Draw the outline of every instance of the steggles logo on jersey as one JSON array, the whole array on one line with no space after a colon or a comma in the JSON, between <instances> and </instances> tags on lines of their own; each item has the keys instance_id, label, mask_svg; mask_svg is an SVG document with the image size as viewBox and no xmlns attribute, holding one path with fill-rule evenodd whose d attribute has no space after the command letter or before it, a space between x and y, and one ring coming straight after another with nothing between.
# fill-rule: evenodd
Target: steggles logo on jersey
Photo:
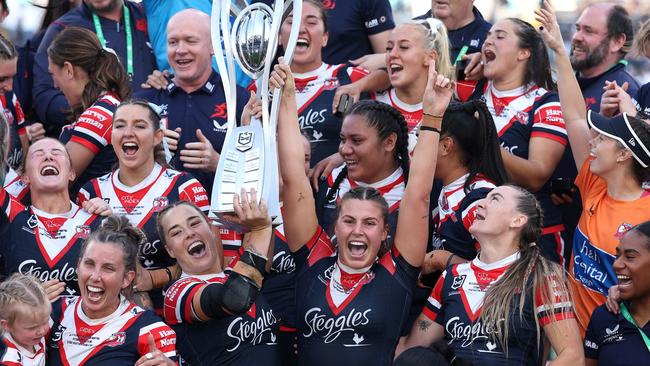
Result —
<instances>
[{"instance_id":1,"label":"steggles logo on jersey","mask_svg":"<svg viewBox=\"0 0 650 366\"><path fill-rule=\"evenodd\" d=\"M160 242L160 240L155 240L154 242L150 242L148 241L144 243L140 246L139 253L140 257L146 257L151 256L159 252L158 245Z\"/></svg>"},{"instance_id":2,"label":"steggles logo on jersey","mask_svg":"<svg viewBox=\"0 0 650 366\"><path fill-rule=\"evenodd\" d=\"M277 319L274 315L272 310L265 311L262 308L258 318L252 321L244 320L243 316L238 317L231 322L227 330L227 335L231 338L237 341L236 345L226 350L229 352L235 351L240 346L242 342L248 342L252 345L256 345L261 344L265 334L270 332L271 338L275 337L272 332L272 326L277 323Z\"/></svg>"},{"instance_id":3,"label":"steggles logo on jersey","mask_svg":"<svg viewBox=\"0 0 650 366\"><path fill-rule=\"evenodd\" d=\"M330 317L326 314L323 314L321 308L315 307L306 312L304 319L310 330L302 335L305 337L310 337L317 334L322 334L324 343L328 344L336 340L344 333L353 335L358 334L356 328L369 324L369 314L373 309L368 309L362 312L352 309L349 314L336 317Z\"/></svg>"},{"instance_id":4,"label":"steggles logo on jersey","mask_svg":"<svg viewBox=\"0 0 650 366\"><path fill-rule=\"evenodd\" d=\"M456 316L449 319L445 325L446 332L454 339L461 341L461 347L466 348L471 346L475 341L486 340L493 337L496 333L495 327L485 325L480 321L470 324L466 324L460 320L460 317ZM494 346L491 350L488 341L488 351L492 351L495 347ZM503 322L502 318L501 322Z\"/></svg>"},{"instance_id":5,"label":"steggles logo on jersey","mask_svg":"<svg viewBox=\"0 0 650 366\"><path fill-rule=\"evenodd\" d=\"M33 259L29 259L22 262L18 267L18 272L26 275L33 276L44 282L55 278L65 282L72 282L77 280L76 271L75 267L66 262L61 269L57 269L49 270L36 265L37 261Z\"/></svg>"},{"instance_id":6,"label":"steggles logo on jersey","mask_svg":"<svg viewBox=\"0 0 650 366\"><path fill-rule=\"evenodd\" d=\"M299 123L301 130L309 129L313 129L316 125L324 123L326 120L325 116L329 110L325 109L318 110L310 109L306 112L308 113L301 114L298 118Z\"/></svg>"},{"instance_id":7,"label":"steggles logo on jersey","mask_svg":"<svg viewBox=\"0 0 650 366\"><path fill-rule=\"evenodd\" d=\"M273 260L271 271L278 273L285 273L289 274L294 272L296 267L295 260L291 254L284 251L281 251L274 255Z\"/></svg>"}]
</instances>

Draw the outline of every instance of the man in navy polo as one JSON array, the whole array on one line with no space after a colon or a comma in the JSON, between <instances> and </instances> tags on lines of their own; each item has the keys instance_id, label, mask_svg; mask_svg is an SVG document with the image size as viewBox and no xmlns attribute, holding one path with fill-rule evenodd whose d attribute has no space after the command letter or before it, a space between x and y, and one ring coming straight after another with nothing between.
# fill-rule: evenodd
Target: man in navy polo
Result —
<instances>
[{"instance_id":1,"label":"man in navy polo","mask_svg":"<svg viewBox=\"0 0 650 366\"><path fill-rule=\"evenodd\" d=\"M170 149L176 151L170 164L177 169L189 172L197 178L210 194L227 127L227 113L225 96L221 80L211 65L212 49L210 38L210 19L208 15L196 9L186 9L172 16L167 26L167 54L169 63L174 72L172 79L165 89L145 89L135 95L161 106L161 116L167 123L166 137L170 144ZM240 121L241 112L247 101L248 97L245 89L237 87L237 121Z\"/></svg>"},{"instance_id":2,"label":"man in navy polo","mask_svg":"<svg viewBox=\"0 0 650 366\"><path fill-rule=\"evenodd\" d=\"M155 58L148 43L146 19L142 5L132 1L116 0L83 0L82 4L67 13L49 26L35 56L34 69L33 104L39 119L44 122L48 131L57 131L64 125L70 123L67 113L69 106L61 91L55 88L51 77L48 72L48 61L47 50L53 40L66 26L79 26L95 32L104 46L113 49L117 54L122 64L131 77L131 87L135 90L139 90L140 84L147 80L147 76L155 69ZM132 51L128 53L127 46L130 42L132 46Z\"/></svg>"},{"instance_id":3,"label":"man in navy polo","mask_svg":"<svg viewBox=\"0 0 650 366\"><path fill-rule=\"evenodd\" d=\"M624 58L631 48L633 39L633 33L632 22L625 8L611 3L596 3L586 8L575 23L576 30L571 41L571 52L570 57L572 66L577 73L577 78L586 102L587 108L599 112L601 98L606 81L616 81L619 86L627 82L628 86L627 92L631 95L636 95L639 85L637 81L625 70L626 63Z\"/></svg>"}]
</instances>

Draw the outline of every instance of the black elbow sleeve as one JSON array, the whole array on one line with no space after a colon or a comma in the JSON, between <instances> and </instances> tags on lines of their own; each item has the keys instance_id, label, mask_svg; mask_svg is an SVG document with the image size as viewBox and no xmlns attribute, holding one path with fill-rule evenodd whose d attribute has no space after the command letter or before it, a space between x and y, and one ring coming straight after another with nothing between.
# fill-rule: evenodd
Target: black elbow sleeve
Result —
<instances>
[{"instance_id":1,"label":"black elbow sleeve","mask_svg":"<svg viewBox=\"0 0 650 366\"><path fill-rule=\"evenodd\" d=\"M200 301L201 307L206 316L212 319L216 319L233 314L239 314L247 312L254 302L259 291L259 289L254 281L245 276L233 271L230 274L227 280L223 285L219 284L208 285L202 292Z\"/></svg>"}]
</instances>

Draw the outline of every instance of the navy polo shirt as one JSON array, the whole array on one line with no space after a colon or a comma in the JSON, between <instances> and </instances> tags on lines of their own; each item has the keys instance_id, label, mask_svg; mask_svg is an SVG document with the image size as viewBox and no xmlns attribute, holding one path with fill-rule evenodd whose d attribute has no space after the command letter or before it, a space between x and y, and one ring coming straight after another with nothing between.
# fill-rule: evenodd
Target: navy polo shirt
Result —
<instances>
[{"instance_id":1,"label":"navy polo shirt","mask_svg":"<svg viewBox=\"0 0 650 366\"><path fill-rule=\"evenodd\" d=\"M624 61L620 61L602 74L591 78L584 78L577 75L577 79L581 90L584 97L587 108L592 110L595 112L599 112L601 99L603 92L605 81L616 81L619 86L623 85L624 82L628 82L629 86L627 91L630 95L635 96L640 86L637 81L625 70L626 62Z\"/></svg>"},{"instance_id":2,"label":"navy polo shirt","mask_svg":"<svg viewBox=\"0 0 650 366\"><path fill-rule=\"evenodd\" d=\"M480 52L483 44L492 25L492 24L486 21L480 12L476 7L473 7L473 12L475 19L470 23L463 27L452 30L447 30L450 44L451 60L453 64L464 45L468 47L466 54ZM433 17L431 11L428 12L413 19L420 20Z\"/></svg>"},{"instance_id":3,"label":"navy polo shirt","mask_svg":"<svg viewBox=\"0 0 650 366\"><path fill-rule=\"evenodd\" d=\"M198 142L195 130L200 129L209 140L216 151L220 153L223 145L227 128L227 114L226 101L221 79L214 69L203 87L191 93L186 92L172 81L165 90L144 89L136 94L137 97L145 99L160 106L162 110L161 117L167 119L167 128L173 130L180 126L181 130L179 148L170 163L176 170L189 172L200 182L210 195L215 173L192 169L185 169L180 159L180 151L187 143ZM238 86L237 91L237 102L236 121L240 120L243 108L248 100L248 91Z\"/></svg>"},{"instance_id":4,"label":"navy polo shirt","mask_svg":"<svg viewBox=\"0 0 650 366\"><path fill-rule=\"evenodd\" d=\"M48 70L48 61L47 50L56 36L65 28L69 26L76 26L85 28L95 32L91 11L83 2L80 6L71 10L49 26L43 39L38 48L34 61L34 69L33 102L38 118L47 125L51 124L62 126L69 123L67 113L69 106L63 94L53 86L53 82ZM148 40L146 19L142 5L131 1L124 1L130 11L133 42L133 56L134 74L130 85L133 90L140 90L140 85L147 80L147 76L152 73L155 68L155 58ZM125 26L123 16L119 23L99 16L100 22L106 42L106 46L115 50L126 70L127 60Z\"/></svg>"},{"instance_id":5,"label":"navy polo shirt","mask_svg":"<svg viewBox=\"0 0 650 366\"><path fill-rule=\"evenodd\" d=\"M322 58L325 63L336 65L347 62L369 54L375 53L368 37L391 29L395 27L391 6L388 0L323 0L323 4L327 10L329 39L327 46L323 49Z\"/></svg>"},{"instance_id":6,"label":"navy polo shirt","mask_svg":"<svg viewBox=\"0 0 650 366\"><path fill-rule=\"evenodd\" d=\"M632 94L634 103L637 111L642 112L647 116L650 116L650 83L647 83L640 88L637 92L636 95Z\"/></svg>"},{"instance_id":7,"label":"navy polo shirt","mask_svg":"<svg viewBox=\"0 0 650 366\"><path fill-rule=\"evenodd\" d=\"M648 364L648 349L641 336L638 329L621 315L616 315L607 311L605 305L601 305L593 313L585 335L584 345L585 357L590 359L597 360L599 365L620 366L636 366ZM650 321L642 328L646 334L650 336Z\"/></svg>"}]
</instances>

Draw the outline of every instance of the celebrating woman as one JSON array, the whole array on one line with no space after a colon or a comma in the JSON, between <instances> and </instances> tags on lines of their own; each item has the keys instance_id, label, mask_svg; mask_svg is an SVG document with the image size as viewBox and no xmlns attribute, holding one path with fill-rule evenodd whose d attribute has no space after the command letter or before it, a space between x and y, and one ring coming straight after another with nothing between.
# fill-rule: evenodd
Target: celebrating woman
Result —
<instances>
[{"instance_id":1,"label":"celebrating woman","mask_svg":"<svg viewBox=\"0 0 650 366\"><path fill-rule=\"evenodd\" d=\"M567 142L565 127L557 95L552 90L556 88L552 79L548 55L542 38L530 24L516 18L508 18L495 23L489 32L482 49L483 72L487 82L478 84L474 97L484 99L493 117L501 145L504 164L513 182L535 193L543 208L544 220L543 234L538 243L544 256L558 263L564 263L565 253L565 244L564 229L560 207L554 205L551 199L551 175L570 179L575 173L572 167L558 167L563 156Z\"/></svg>"},{"instance_id":2,"label":"celebrating woman","mask_svg":"<svg viewBox=\"0 0 650 366\"><path fill-rule=\"evenodd\" d=\"M471 262L454 265L447 269L437 283L426 306L414 325L409 336L403 340L401 350L416 346L426 346L443 338L454 349L458 357L479 365L538 365L542 361L544 338L549 341L558 356L551 365L578 365L584 363L580 332L573 313L568 287L561 267L544 258L536 243L542 231L542 210L534 196L524 189L514 186L502 186L494 189L476 205L475 219L468 230L481 244L480 254Z\"/></svg>"},{"instance_id":3,"label":"celebrating woman","mask_svg":"<svg viewBox=\"0 0 650 366\"><path fill-rule=\"evenodd\" d=\"M48 49L49 71L56 87L61 90L71 107L71 112L75 122L65 128L60 137L72 159L73 170L77 179L71 190L75 192L90 179L109 173L115 161L115 156L110 138L113 113L120 101L129 97L130 93L127 76L118 58L112 50L103 49L95 33L83 28L68 27L57 36Z\"/></svg>"},{"instance_id":4,"label":"celebrating woman","mask_svg":"<svg viewBox=\"0 0 650 366\"><path fill-rule=\"evenodd\" d=\"M161 128L159 115L146 101L132 100L122 103L115 109L110 140L118 160L118 169L104 176L91 180L81 190L78 198L79 204L99 196L101 204L108 203L114 214L124 215L136 226L144 231L147 240L140 247L140 264L144 270L138 277L136 284L138 291L148 291L154 306L162 314L163 297L161 289L180 275L174 259L169 256L162 244L156 230L156 219L159 211L167 205L180 200L188 200L196 204L206 213L209 207L207 193L198 181L188 174L167 169L162 144L163 132Z\"/></svg>"},{"instance_id":5,"label":"celebrating woman","mask_svg":"<svg viewBox=\"0 0 650 366\"><path fill-rule=\"evenodd\" d=\"M580 89L570 64L554 13L547 2L543 8L537 12L537 19L544 25L541 33L548 45L556 54L560 100L575 163L579 170L575 183L581 194L583 209L572 243L573 252L569 266L570 279L579 323L584 333L591 315L598 306L604 303L609 288L616 284L616 275L613 266L618 238L633 226L650 219L650 192L642 187L650 177L650 126L644 121L624 113L611 119L590 112L586 115L586 109Z\"/></svg>"},{"instance_id":6,"label":"celebrating woman","mask_svg":"<svg viewBox=\"0 0 650 366\"><path fill-rule=\"evenodd\" d=\"M417 145L411 165L409 184L404 192L394 246L387 250L384 243L388 236L388 204L377 190L369 187L355 187L342 197L334 229L338 242L338 254L318 222L309 182L302 163L304 153L300 145L292 142L301 139L297 122L293 79L289 67L280 61L271 77L271 85L283 88L278 135L283 187L283 218L288 247L294 254L297 268L296 303L297 311L298 365L348 364L389 365L401 330L405 323L417 275L425 253L428 231L429 206L427 201L432 185L436 158L433 149L438 143L442 115L451 97L452 87L450 80L436 74L434 63L430 67L430 82L423 110L429 115L424 120L420 138L421 144ZM387 142L380 143L379 136L363 134L364 126L377 124L374 113L384 113L388 105L360 103L345 118L342 135L344 145L375 144L386 148L386 156L395 143L395 132L383 137ZM399 112L391 109L384 118L403 118ZM348 121L357 128L345 131ZM357 169L356 163L349 159L350 169ZM363 108L367 108L365 113L355 113Z\"/></svg>"},{"instance_id":7,"label":"celebrating woman","mask_svg":"<svg viewBox=\"0 0 650 366\"><path fill-rule=\"evenodd\" d=\"M98 230L94 231L81 247L78 265L78 279L81 296L62 298L53 303L52 328L49 334L47 359L48 365L109 365L164 366L175 365L176 353L175 346L176 334L151 311L141 309L129 300L136 269L138 246L144 239L142 232L130 224L126 217L108 216Z\"/></svg>"},{"instance_id":8,"label":"celebrating woman","mask_svg":"<svg viewBox=\"0 0 650 366\"><path fill-rule=\"evenodd\" d=\"M266 269L272 235L271 221L264 201L258 204L255 190L249 194L242 191L241 197L236 195L234 206L237 216L232 218L248 230L243 239L242 255L229 266L233 269L226 273L222 264L222 249L220 239L201 210L189 201L178 201L166 207L159 213L157 223L160 237L170 256L176 259L184 274L166 290L164 309L164 319L177 333L180 339L178 349L184 360L193 365L279 365L277 344L278 320L273 310L259 292Z\"/></svg>"}]
</instances>

